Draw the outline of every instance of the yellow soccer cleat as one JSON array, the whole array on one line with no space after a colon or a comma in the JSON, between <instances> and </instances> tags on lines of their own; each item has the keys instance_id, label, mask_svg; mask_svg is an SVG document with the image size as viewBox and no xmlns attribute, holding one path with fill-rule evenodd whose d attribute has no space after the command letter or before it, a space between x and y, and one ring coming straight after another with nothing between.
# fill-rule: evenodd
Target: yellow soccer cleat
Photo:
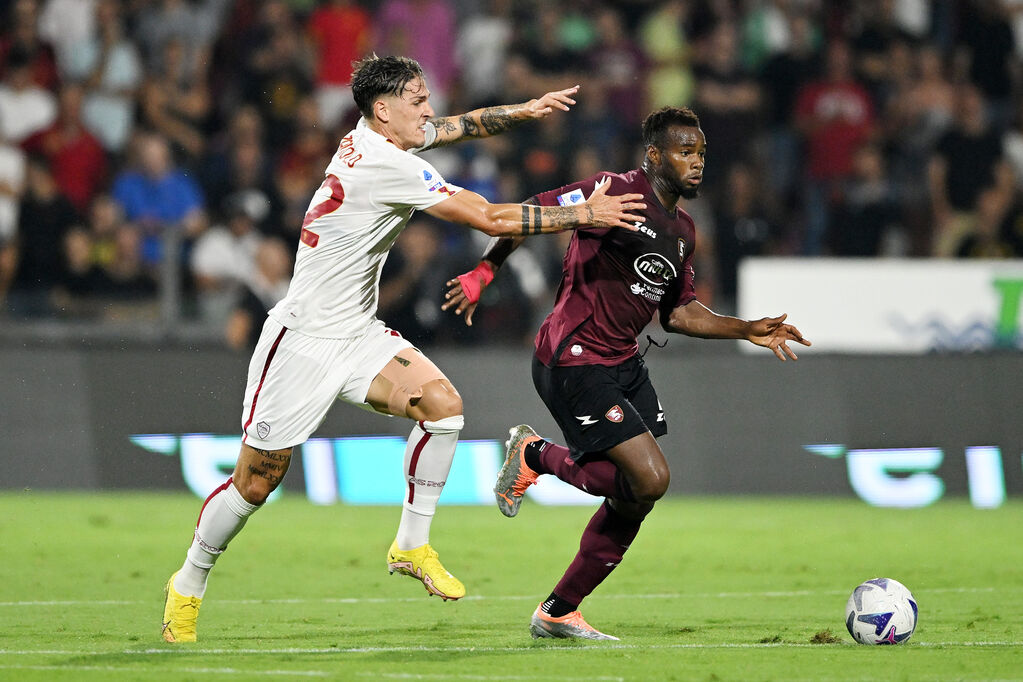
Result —
<instances>
[{"instance_id":1,"label":"yellow soccer cleat","mask_svg":"<svg viewBox=\"0 0 1023 682\"><path fill-rule=\"evenodd\" d=\"M444 601L460 599L466 595L466 589L462 583L443 567L436 551L428 544L409 550L399 550L396 540L390 547L387 557L388 570L391 575L397 572L420 580L430 595L440 596Z\"/></svg>"},{"instance_id":2,"label":"yellow soccer cleat","mask_svg":"<svg viewBox=\"0 0 1023 682\"><path fill-rule=\"evenodd\" d=\"M195 642L197 638L196 629L197 618L202 599L198 597L182 595L175 590L173 583L177 572L175 572L168 581L165 590L166 596L162 627L162 634L165 641L173 643L186 642Z\"/></svg>"}]
</instances>

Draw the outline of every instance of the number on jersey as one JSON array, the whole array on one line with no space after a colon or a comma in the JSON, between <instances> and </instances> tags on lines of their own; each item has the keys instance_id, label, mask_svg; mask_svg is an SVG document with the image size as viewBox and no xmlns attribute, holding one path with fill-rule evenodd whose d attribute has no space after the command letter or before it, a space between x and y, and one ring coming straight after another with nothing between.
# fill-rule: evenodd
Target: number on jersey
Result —
<instances>
[{"instance_id":1,"label":"number on jersey","mask_svg":"<svg viewBox=\"0 0 1023 682\"><path fill-rule=\"evenodd\" d=\"M321 216L334 212L342 205L345 195L340 179L335 176L327 174L320 188L327 187L330 191L329 196L319 203L309 209L306 213L302 225L300 241L311 247L316 247L320 235L306 228L314 221Z\"/></svg>"}]
</instances>

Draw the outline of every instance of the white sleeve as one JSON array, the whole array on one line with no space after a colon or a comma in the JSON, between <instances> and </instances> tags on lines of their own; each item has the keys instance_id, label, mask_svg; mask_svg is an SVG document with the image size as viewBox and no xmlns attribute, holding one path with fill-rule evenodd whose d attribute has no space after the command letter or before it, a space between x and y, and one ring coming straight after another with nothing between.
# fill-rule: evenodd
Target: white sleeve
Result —
<instances>
[{"instance_id":1,"label":"white sleeve","mask_svg":"<svg viewBox=\"0 0 1023 682\"><path fill-rule=\"evenodd\" d=\"M401 159L391 167L387 173L382 173L374 185L374 200L381 204L410 206L419 210L424 210L455 194L462 188L445 181L438 171L427 161L411 154L403 154Z\"/></svg>"}]
</instances>

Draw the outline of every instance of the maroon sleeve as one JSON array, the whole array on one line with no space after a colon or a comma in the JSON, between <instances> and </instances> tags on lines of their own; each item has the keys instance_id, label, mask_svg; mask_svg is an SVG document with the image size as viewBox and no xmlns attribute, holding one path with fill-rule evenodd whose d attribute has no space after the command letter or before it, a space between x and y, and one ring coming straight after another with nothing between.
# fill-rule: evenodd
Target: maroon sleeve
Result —
<instances>
[{"instance_id":1,"label":"maroon sleeve","mask_svg":"<svg viewBox=\"0 0 1023 682\"><path fill-rule=\"evenodd\" d=\"M559 197L570 194L576 190L582 191L583 200L587 199L597 183L610 175L602 172L583 180L572 183L553 190L540 193L531 197L530 202L543 206L553 206L564 205L559 201Z\"/></svg>"},{"instance_id":2,"label":"maroon sleeve","mask_svg":"<svg viewBox=\"0 0 1023 682\"><path fill-rule=\"evenodd\" d=\"M545 206L571 205L579 202L570 200L574 192L577 198L581 192L582 201L588 199L598 183L608 179L613 183L608 193L615 194L614 182L617 176L604 172L602 172L583 180L566 185L554 190L540 193L528 199L526 203L530 203ZM587 228L587 232L598 234L610 228Z\"/></svg>"}]
</instances>

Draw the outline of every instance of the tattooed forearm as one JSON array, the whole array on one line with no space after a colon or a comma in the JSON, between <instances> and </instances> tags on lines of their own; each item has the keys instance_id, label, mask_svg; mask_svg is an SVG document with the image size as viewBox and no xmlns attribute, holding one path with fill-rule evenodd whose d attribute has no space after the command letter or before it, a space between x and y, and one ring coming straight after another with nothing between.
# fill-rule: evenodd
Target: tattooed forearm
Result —
<instances>
[{"instance_id":1,"label":"tattooed forearm","mask_svg":"<svg viewBox=\"0 0 1023 682\"><path fill-rule=\"evenodd\" d=\"M439 136L450 135L456 133L458 128L450 117L443 117L445 118L435 119L433 122Z\"/></svg>"},{"instance_id":2,"label":"tattooed forearm","mask_svg":"<svg viewBox=\"0 0 1023 682\"><path fill-rule=\"evenodd\" d=\"M510 115L509 109L505 107L491 107L483 110L480 116L480 123L489 135L496 135L505 132L522 121L515 119Z\"/></svg>"},{"instance_id":3,"label":"tattooed forearm","mask_svg":"<svg viewBox=\"0 0 1023 682\"><path fill-rule=\"evenodd\" d=\"M463 114L459 119L462 131L464 135L472 137L478 137L480 134L479 127L477 124L469 114Z\"/></svg>"},{"instance_id":4,"label":"tattooed forearm","mask_svg":"<svg viewBox=\"0 0 1023 682\"><path fill-rule=\"evenodd\" d=\"M567 227L580 224L575 206L558 206L556 207L545 207L545 213L551 223Z\"/></svg>"},{"instance_id":5,"label":"tattooed forearm","mask_svg":"<svg viewBox=\"0 0 1023 682\"><path fill-rule=\"evenodd\" d=\"M542 212L540 206L530 205L522 205L522 235L539 234L542 232Z\"/></svg>"}]
</instances>

